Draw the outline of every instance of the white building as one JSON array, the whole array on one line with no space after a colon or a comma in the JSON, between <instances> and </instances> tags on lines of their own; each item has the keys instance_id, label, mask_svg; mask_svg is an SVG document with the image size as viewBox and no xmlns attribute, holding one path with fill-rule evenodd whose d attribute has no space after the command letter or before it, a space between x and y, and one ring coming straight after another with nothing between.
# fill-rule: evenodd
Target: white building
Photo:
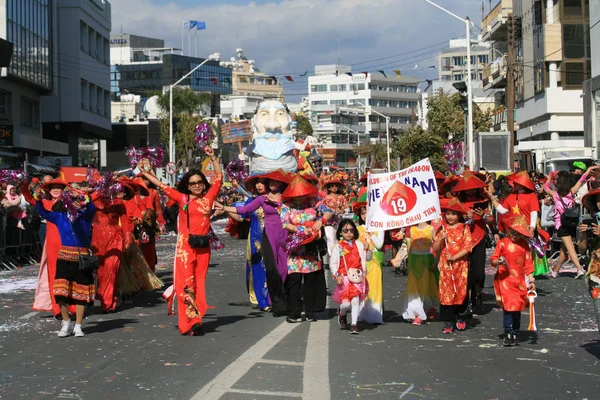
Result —
<instances>
[{"instance_id":1,"label":"white building","mask_svg":"<svg viewBox=\"0 0 600 400\"><path fill-rule=\"evenodd\" d=\"M100 166L99 139L110 139L112 135L110 116L110 70L109 41L111 26L111 7L109 2L104 0L56 0L51 27L55 43L53 50L54 72L52 94L41 99L41 115L44 133L44 138L59 141L68 145L68 152L73 160L73 165L95 165ZM43 150L53 152L52 148Z\"/></svg>"},{"instance_id":2,"label":"white building","mask_svg":"<svg viewBox=\"0 0 600 400\"><path fill-rule=\"evenodd\" d=\"M387 77L379 74L352 73L350 66L336 65L315 66L315 75L309 77L309 102L311 122L314 134L323 145L322 153L326 163L334 163L343 167L353 167L357 165L356 155L352 151L353 147L360 143L386 143L386 119L382 115L389 117L390 137L407 129L412 121L417 122L416 113L419 97L418 78L402 76Z\"/></svg>"},{"instance_id":3,"label":"white building","mask_svg":"<svg viewBox=\"0 0 600 400\"><path fill-rule=\"evenodd\" d=\"M449 48L445 49L438 56L438 72L440 81L467 81L467 67L468 69L466 50L466 39L454 39L449 41ZM471 73L473 81L481 81L483 77L483 73L488 62L490 44L481 42L476 45L471 47Z\"/></svg>"},{"instance_id":4,"label":"white building","mask_svg":"<svg viewBox=\"0 0 600 400\"><path fill-rule=\"evenodd\" d=\"M584 81L584 139L586 147L593 147L594 151L593 154L595 159L598 159L598 149L600 142L600 137L599 133L600 127L600 52L599 48L600 44L600 31L596 28L590 30L591 54L591 79ZM600 20L600 0L589 0L589 15L590 21L596 21Z\"/></svg>"}]
</instances>

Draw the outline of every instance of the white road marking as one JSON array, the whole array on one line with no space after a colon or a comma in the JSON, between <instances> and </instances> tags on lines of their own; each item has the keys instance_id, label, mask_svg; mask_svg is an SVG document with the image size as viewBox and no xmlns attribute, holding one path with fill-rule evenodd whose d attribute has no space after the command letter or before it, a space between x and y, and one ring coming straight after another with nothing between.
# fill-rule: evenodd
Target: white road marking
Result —
<instances>
[{"instance_id":1,"label":"white road marking","mask_svg":"<svg viewBox=\"0 0 600 400\"><path fill-rule=\"evenodd\" d=\"M38 314L38 312L36 311L32 311L34 312L31 312L20 317L18 318L21 319L28 319Z\"/></svg>"},{"instance_id":2,"label":"white road marking","mask_svg":"<svg viewBox=\"0 0 600 400\"><path fill-rule=\"evenodd\" d=\"M263 359L262 359L257 362L259 363L274 364L278 365L299 366L303 366L304 362L287 361L283 360Z\"/></svg>"},{"instance_id":3,"label":"white road marking","mask_svg":"<svg viewBox=\"0 0 600 400\"><path fill-rule=\"evenodd\" d=\"M294 397L301 398L303 393L289 392L283 392L267 391L249 390L233 389L229 389L228 392L231 393L252 394L253 395L274 396L283 397Z\"/></svg>"},{"instance_id":4,"label":"white road marking","mask_svg":"<svg viewBox=\"0 0 600 400\"><path fill-rule=\"evenodd\" d=\"M399 399L401 399L407 394L413 390L414 386L415 385L411 386L407 389L400 395Z\"/></svg>"},{"instance_id":5,"label":"white road marking","mask_svg":"<svg viewBox=\"0 0 600 400\"><path fill-rule=\"evenodd\" d=\"M315 322L311 323L307 344L306 355L304 366L303 383L303 399L311 399L330 400L329 363L329 344L330 320L323 321Z\"/></svg>"},{"instance_id":6,"label":"white road marking","mask_svg":"<svg viewBox=\"0 0 600 400\"><path fill-rule=\"evenodd\" d=\"M192 397L192 400L217 400L224 394L230 391L231 387L249 371L255 364L261 360L263 356L284 338L294 329L300 324L291 324L284 321L272 331L245 352L236 360L229 365Z\"/></svg>"}]
</instances>

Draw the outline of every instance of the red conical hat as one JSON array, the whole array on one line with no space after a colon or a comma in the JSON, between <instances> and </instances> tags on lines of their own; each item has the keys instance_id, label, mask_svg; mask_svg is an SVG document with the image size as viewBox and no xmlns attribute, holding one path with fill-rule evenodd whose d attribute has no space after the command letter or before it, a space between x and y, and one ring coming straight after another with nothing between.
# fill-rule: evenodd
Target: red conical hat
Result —
<instances>
[{"instance_id":1,"label":"red conical hat","mask_svg":"<svg viewBox=\"0 0 600 400\"><path fill-rule=\"evenodd\" d=\"M438 192L440 196L444 196L447 191L451 191L453 188L458 182L461 179L460 176L454 175L452 175L447 177L443 183L439 186L438 191Z\"/></svg>"},{"instance_id":2,"label":"red conical hat","mask_svg":"<svg viewBox=\"0 0 600 400\"><path fill-rule=\"evenodd\" d=\"M529 176L528 172L523 170L509 175L507 177L508 180L518 184L532 191L535 191L535 185Z\"/></svg>"},{"instance_id":3,"label":"red conical hat","mask_svg":"<svg viewBox=\"0 0 600 400\"><path fill-rule=\"evenodd\" d=\"M443 181L447 178L446 177L442 172L436 170L434 173L434 174L436 181Z\"/></svg>"},{"instance_id":4,"label":"red conical hat","mask_svg":"<svg viewBox=\"0 0 600 400\"><path fill-rule=\"evenodd\" d=\"M63 189L67 187L71 188L71 185L64 180L60 178L56 178L44 184L40 187L44 190L49 190L49 187L53 185L62 185L63 187Z\"/></svg>"},{"instance_id":5,"label":"red conical hat","mask_svg":"<svg viewBox=\"0 0 600 400\"><path fill-rule=\"evenodd\" d=\"M250 192L254 194L256 194L256 190L255 186L258 180L264 178L264 174L257 174L251 176L247 178L244 184L245 184L246 189Z\"/></svg>"},{"instance_id":6,"label":"red conical hat","mask_svg":"<svg viewBox=\"0 0 600 400\"><path fill-rule=\"evenodd\" d=\"M600 188L589 192L585 195L584 195L582 199L582 203L587 210L591 213L595 213L599 211L597 205L596 196L600 194Z\"/></svg>"},{"instance_id":7,"label":"red conical hat","mask_svg":"<svg viewBox=\"0 0 600 400\"><path fill-rule=\"evenodd\" d=\"M291 180L290 175L281 169L277 169L277 170L272 171L261 176L262 178L274 180L285 183L285 184L289 184Z\"/></svg>"},{"instance_id":8,"label":"red conical hat","mask_svg":"<svg viewBox=\"0 0 600 400\"><path fill-rule=\"evenodd\" d=\"M317 187L307 181L299 175L296 175L284 191L282 195L284 199L289 199L297 197L310 196L314 195L318 193Z\"/></svg>"},{"instance_id":9,"label":"red conical hat","mask_svg":"<svg viewBox=\"0 0 600 400\"><path fill-rule=\"evenodd\" d=\"M528 224L524 216L520 215L512 215L502 220L504 224L515 231L527 237L531 238L532 234L530 233Z\"/></svg>"},{"instance_id":10,"label":"red conical hat","mask_svg":"<svg viewBox=\"0 0 600 400\"><path fill-rule=\"evenodd\" d=\"M137 181L141 181L140 179L136 180L133 180L125 176L122 176L117 179L118 182L128 184L136 193L140 192L139 193L145 196L149 195L149 193L148 189L143 182L141 184Z\"/></svg>"},{"instance_id":11,"label":"red conical hat","mask_svg":"<svg viewBox=\"0 0 600 400\"><path fill-rule=\"evenodd\" d=\"M319 179L317 175L314 172L310 171L301 171L300 174L304 179L316 185L319 183Z\"/></svg>"},{"instance_id":12,"label":"red conical hat","mask_svg":"<svg viewBox=\"0 0 600 400\"><path fill-rule=\"evenodd\" d=\"M468 212L459 200L455 198L451 198L449 199L441 199L440 202L440 207L442 211L444 211L449 210L454 211L460 214L465 214Z\"/></svg>"},{"instance_id":13,"label":"red conical hat","mask_svg":"<svg viewBox=\"0 0 600 400\"><path fill-rule=\"evenodd\" d=\"M476 175L469 171L466 171L456 185L453 187L452 191L457 192L475 189L481 189L487 186L484 181L475 176Z\"/></svg>"}]
</instances>

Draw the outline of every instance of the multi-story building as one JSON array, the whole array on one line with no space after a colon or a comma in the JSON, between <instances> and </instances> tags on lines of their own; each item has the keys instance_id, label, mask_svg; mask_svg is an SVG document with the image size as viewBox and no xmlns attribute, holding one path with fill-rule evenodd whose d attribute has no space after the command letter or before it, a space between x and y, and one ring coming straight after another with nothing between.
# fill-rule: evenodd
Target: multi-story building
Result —
<instances>
[{"instance_id":1,"label":"multi-story building","mask_svg":"<svg viewBox=\"0 0 600 400\"><path fill-rule=\"evenodd\" d=\"M516 113L518 149L521 153L530 152L536 156L534 163L540 165L547 149L560 149L564 152L569 148L584 148L582 87L583 81L590 76L591 68L589 34L589 10L587 1L558 0L554 1L520 0L513 0L513 14L515 23L516 43L515 49L517 73L516 86Z\"/></svg>"},{"instance_id":2,"label":"multi-story building","mask_svg":"<svg viewBox=\"0 0 600 400\"><path fill-rule=\"evenodd\" d=\"M356 166L357 160L352 148L358 144L367 142L386 143L386 119L382 115L389 117L390 136L406 130L412 122L417 123L416 113L419 97L418 89L419 79L407 76L389 77L377 74L352 73L350 66L336 65L315 66L315 75L308 78L309 94L308 98L313 132L322 145L325 162L336 163L341 166L350 167Z\"/></svg>"},{"instance_id":3,"label":"multi-story building","mask_svg":"<svg viewBox=\"0 0 600 400\"><path fill-rule=\"evenodd\" d=\"M53 92L41 99L41 110L44 138L60 142L67 146L73 165L93 165L100 166L100 140L110 139L112 135L110 120L109 40L111 27L111 6L108 1L90 0L57 0L49 3L54 4L52 20L50 25L54 44L52 51L53 69ZM47 151L59 153L58 149L43 149Z\"/></svg>"},{"instance_id":4,"label":"multi-story building","mask_svg":"<svg viewBox=\"0 0 600 400\"><path fill-rule=\"evenodd\" d=\"M438 56L438 72L440 81L467 81L467 67L468 69L466 50L466 39L454 39L449 41L449 48L445 49ZM480 42L479 44L471 47L471 72L472 80L482 81L483 73L485 68L488 63L489 55L489 45L484 42Z\"/></svg>"},{"instance_id":5,"label":"multi-story building","mask_svg":"<svg viewBox=\"0 0 600 400\"><path fill-rule=\"evenodd\" d=\"M598 50L600 46L600 30L596 27L593 29L590 28L589 33L591 57L591 77L584 82L584 146L593 148L593 157L598 160L598 147L600 144L600 136L599 132L600 128L600 51ZM600 0L589 0L589 15L590 20L595 22L600 20Z\"/></svg>"},{"instance_id":6,"label":"multi-story building","mask_svg":"<svg viewBox=\"0 0 600 400\"><path fill-rule=\"evenodd\" d=\"M0 37L14 44L12 58L9 66L3 69L0 79L0 129L2 133L0 140L0 166L16 165L26 159L32 160L43 152L62 154L68 154L68 145L60 141L48 139L46 135L42 139L42 129L40 103L43 96L51 93L55 86L55 70L52 61L52 54L55 45L51 29L54 12L51 1L33 0L0 0ZM35 9L35 14L30 12Z\"/></svg>"}]
</instances>

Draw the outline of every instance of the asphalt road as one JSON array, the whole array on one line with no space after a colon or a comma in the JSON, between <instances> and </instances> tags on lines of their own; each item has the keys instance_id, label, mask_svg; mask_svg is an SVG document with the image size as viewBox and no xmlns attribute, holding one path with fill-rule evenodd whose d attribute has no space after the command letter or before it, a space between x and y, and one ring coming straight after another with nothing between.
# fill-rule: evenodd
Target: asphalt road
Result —
<instances>
[{"instance_id":1,"label":"asphalt road","mask_svg":"<svg viewBox=\"0 0 600 400\"><path fill-rule=\"evenodd\" d=\"M176 327L176 317L166 315L166 305L158 292L139 295L132 305L122 306L116 314L103 315L95 306L84 322L85 337L60 339L56 335L61 324L47 314L31 312L37 267L28 267L0 274L0 399L275 399L279 398L332 399L366 398L373 399L511 399L524 396L534 399L600 399L600 338L593 310L582 280L574 280L568 272L558 279L537 281L539 296L535 306L539 332L522 332L520 346L503 349L500 341L502 312L493 305L492 276L486 281L486 314L474 318L470 329L450 335L441 335L442 324L436 321L417 327L403 322L398 314L404 300L405 277L394 275L390 267L384 268L386 326L363 326L359 336L338 329L333 306L315 323L287 324L284 319L251 309L245 290L243 263L246 243L221 235L227 245L224 250L214 253L207 279L209 304L216 306L206 317L203 337L181 337ZM163 238L159 243L159 276L170 284L174 238Z\"/></svg>"}]
</instances>

